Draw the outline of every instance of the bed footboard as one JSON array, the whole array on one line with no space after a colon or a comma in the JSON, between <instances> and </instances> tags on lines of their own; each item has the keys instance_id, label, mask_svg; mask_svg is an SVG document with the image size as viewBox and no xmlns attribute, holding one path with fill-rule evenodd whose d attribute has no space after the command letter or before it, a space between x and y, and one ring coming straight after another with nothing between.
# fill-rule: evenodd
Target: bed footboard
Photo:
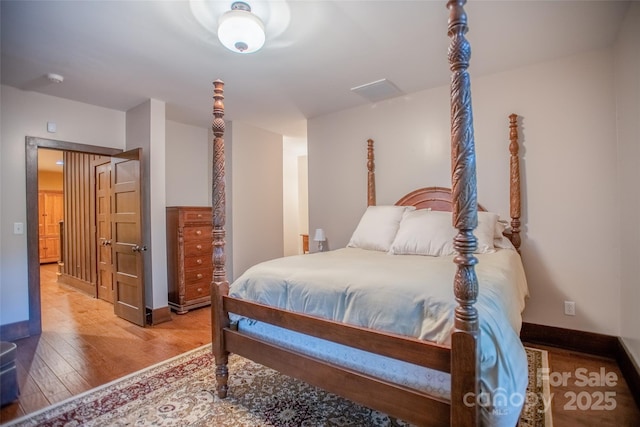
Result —
<instances>
[{"instance_id":1,"label":"bed footboard","mask_svg":"<svg viewBox=\"0 0 640 427\"><path fill-rule=\"evenodd\" d=\"M224 330L225 341L231 351L290 376L296 378L365 406L377 409L391 415L420 426L441 426L450 424L449 402L432 396L345 368L293 351L276 346L256 338L247 336L237 331Z\"/></svg>"},{"instance_id":2,"label":"bed footboard","mask_svg":"<svg viewBox=\"0 0 640 427\"><path fill-rule=\"evenodd\" d=\"M408 387L400 385L304 354L298 351L286 349L230 327L221 332L227 350L288 375L368 407L374 408L401 419L422 426L441 426L450 424L450 405L448 401ZM280 309L249 301L226 296L221 299L225 311L284 328L392 358L449 373L451 365L451 351L449 347L417 339L381 332Z\"/></svg>"}]
</instances>

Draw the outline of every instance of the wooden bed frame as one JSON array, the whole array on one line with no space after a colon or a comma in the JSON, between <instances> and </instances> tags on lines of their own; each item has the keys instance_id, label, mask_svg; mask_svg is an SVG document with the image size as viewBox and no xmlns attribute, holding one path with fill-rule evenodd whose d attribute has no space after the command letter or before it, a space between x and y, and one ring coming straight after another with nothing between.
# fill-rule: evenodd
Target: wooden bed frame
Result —
<instances>
[{"instance_id":1,"label":"wooden bed frame","mask_svg":"<svg viewBox=\"0 0 640 427\"><path fill-rule=\"evenodd\" d=\"M228 355L234 353L364 405L418 425L433 426L449 425L459 427L479 425L479 405L465 405L463 398L467 393L479 394L479 337L478 314L474 305L479 291L474 267L478 260L473 254L478 244L472 233L477 225L477 198L474 145L469 76L467 70L471 50L466 39L467 19L463 7L467 0L448 0L449 20L448 32L451 39L449 59L452 72L451 87L451 121L452 189L434 188L411 193L398 202L440 208L442 203L449 203L454 225L459 230L453 245L459 255L454 258L457 268L453 286L458 306L455 311L455 327L450 347L419 340L339 323L229 297L229 285L225 268L225 190L223 81L214 81L213 131L214 137L213 194L213 239L212 324L213 352L215 359L216 389L220 398L226 397L228 389ZM451 401L436 398L421 392L326 362L246 335L230 327L229 312L349 346L445 372L451 373ZM511 141L511 213L512 241L519 247L520 203L516 115L510 115ZM368 152L368 205L375 205L375 182L373 144L371 140Z\"/></svg>"}]
</instances>

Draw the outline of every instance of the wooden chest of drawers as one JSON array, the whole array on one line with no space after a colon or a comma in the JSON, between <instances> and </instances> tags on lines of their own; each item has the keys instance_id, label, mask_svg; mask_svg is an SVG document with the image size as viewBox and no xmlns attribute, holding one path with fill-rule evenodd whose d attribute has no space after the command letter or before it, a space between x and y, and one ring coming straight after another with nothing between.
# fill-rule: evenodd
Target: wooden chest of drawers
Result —
<instances>
[{"instance_id":1,"label":"wooden chest of drawers","mask_svg":"<svg viewBox=\"0 0 640 427\"><path fill-rule=\"evenodd\" d=\"M183 314L194 308L211 305L210 287L213 272L212 253L212 211L210 207L199 207L175 206L166 208L167 236L168 299L170 307L179 314Z\"/></svg>"}]
</instances>

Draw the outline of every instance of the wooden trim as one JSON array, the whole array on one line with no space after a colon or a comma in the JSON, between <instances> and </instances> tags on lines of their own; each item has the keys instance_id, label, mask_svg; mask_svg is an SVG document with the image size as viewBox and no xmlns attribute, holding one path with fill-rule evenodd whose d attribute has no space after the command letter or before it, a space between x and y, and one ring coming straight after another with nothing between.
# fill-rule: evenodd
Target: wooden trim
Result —
<instances>
[{"instance_id":1,"label":"wooden trim","mask_svg":"<svg viewBox=\"0 0 640 427\"><path fill-rule=\"evenodd\" d=\"M65 264L62 272L79 280L84 284L92 284L93 288L89 293L92 297L98 297L97 286L96 248L95 237L95 219L94 204L95 186L94 169L92 162L95 156L90 154L64 151L64 209L65 233L64 240L65 244L64 253ZM86 286L82 286L83 291L87 292Z\"/></svg>"},{"instance_id":2,"label":"wooden trim","mask_svg":"<svg viewBox=\"0 0 640 427\"><path fill-rule=\"evenodd\" d=\"M616 360L621 371L633 396L637 406L640 408L640 368L636 362L622 339L623 338L617 338L616 355Z\"/></svg>"},{"instance_id":3,"label":"wooden trim","mask_svg":"<svg viewBox=\"0 0 640 427\"><path fill-rule=\"evenodd\" d=\"M63 272L62 274L58 275L57 280L58 283L72 287L75 289L80 291L90 297L96 298L95 284L67 274Z\"/></svg>"},{"instance_id":4,"label":"wooden trim","mask_svg":"<svg viewBox=\"0 0 640 427\"><path fill-rule=\"evenodd\" d=\"M167 322L172 321L171 310L169 306L154 308L152 309L147 307L149 319L148 323L152 325L156 325Z\"/></svg>"},{"instance_id":5,"label":"wooden trim","mask_svg":"<svg viewBox=\"0 0 640 427\"><path fill-rule=\"evenodd\" d=\"M524 322L520 334L521 340L525 343L537 344L555 347L593 355L607 357L615 359L626 381L638 407L640 407L640 368L635 361L621 338L608 335L584 331L574 330L551 326L534 324Z\"/></svg>"},{"instance_id":6,"label":"wooden trim","mask_svg":"<svg viewBox=\"0 0 640 427\"><path fill-rule=\"evenodd\" d=\"M26 137L25 154L26 160L26 216L28 283L29 317L29 335L36 335L41 333L41 308L40 285L39 245L38 216L38 139Z\"/></svg>"},{"instance_id":7,"label":"wooden trim","mask_svg":"<svg viewBox=\"0 0 640 427\"><path fill-rule=\"evenodd\" d=\"M29 324L29 336L40 334L42 329L41 324L40 273L38 239L38 148L45 148L89 153L110 156L122 152L122 150L63 141L26 136L25 140L26 184L26 203L27 261L28 270L27 275L28 280Z\"/></svg>"},{"instance_id":8,"label":"wooden trim","mask_svg":"<svg viewBox=\"0 0 640 427\"><path fill-rule=\"evenodd\" d=\"M79 152L83 153L100 155L111 156L124 152L122 149L111 148L72 142L34 137L27 136L26 139L28 144L30 142L38 148L46 148L67 151Z\"/></svg>"},{"instance_id":9,"label":"wooden trim","mask_svg":"<svg viewBox=\"0 0 640 427\"><path fill-rule=\"evenodd\" d=\"M574 330L551 326L535 324L524 322L521 329L520 337L523 342L535 344L547 345L594 355L609 357L616 357L618 351L617 337L590 332Z\"/></svg>"},{"instance_id":10,"label":"wooden trim","mask_svg":"<svg viewBox=\"0 0 640 427\"><path fill-rule=\"evenodd\" d=\"M13 341L30 336L30 322L27 320L23 321L17 322L9 324L0 325L0 337L2 341Z\"/></svg>"}]
</instances>

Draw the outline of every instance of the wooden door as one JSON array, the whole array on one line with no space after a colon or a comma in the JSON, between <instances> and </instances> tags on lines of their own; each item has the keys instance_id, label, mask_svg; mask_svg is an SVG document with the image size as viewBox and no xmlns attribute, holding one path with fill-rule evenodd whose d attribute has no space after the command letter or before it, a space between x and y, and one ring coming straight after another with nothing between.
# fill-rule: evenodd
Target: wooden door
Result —
<instances>
[{"instance_id":1,"label":"wooden door","mask_svg":"<svg viewBox=\"0 0 640 427\"><path fill-rule=\"evenodd\" d=\"M60 223L63 219L64 204L63 201L63 193L59 191L42 191L38 193L38 207L39 221L38 225L39 239L39 253L40 263L56 262L60 260Z\"/></svg>"},{"instance_id":2,"label":"wooden door","mask_svg":"<svg viewBox=\"0 0 640 427\"><path fill-rule=\"evenodd\" d=\"M113 241L111 222L111 163L106 163L95 167L95 183L96 223L97 283L97 294L100 299L113 303L114 301L112 258L112 239Z\"/></svg>"},{"instance_id":3,"label":"wooden door","mask_svg":"<svg viewBox=\"0 0 640 427\"><path fill-rule=\"evenodd\" d=\"M140 159L141 149L135 149L112 157L111 164L111 184L112 189L111 210L112 256L114 295L114 310L115 314L131 322L141 326L145 326L145 305L143 273L144 269L144 252L146 248L142 240L141 201L141 187L140 183L141 171Z\"/></svg>"}]
</instances>

